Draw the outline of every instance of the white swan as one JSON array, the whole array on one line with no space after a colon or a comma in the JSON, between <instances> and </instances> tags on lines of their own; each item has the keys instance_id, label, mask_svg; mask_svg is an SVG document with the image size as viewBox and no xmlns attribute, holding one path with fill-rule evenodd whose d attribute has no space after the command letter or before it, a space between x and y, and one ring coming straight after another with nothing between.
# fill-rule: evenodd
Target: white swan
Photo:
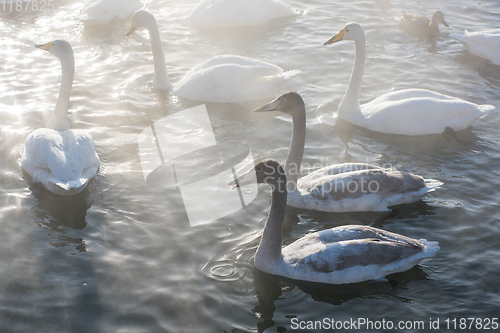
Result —
<instances>
[{"instance_id":1,"label":"white swan","mask_svg":"<svg viewBox=\"0 0 500 333\"><path fill-rule=\"evenodd\" d=\"M236 26L253 26L265 24L273 19L278 18L297 15L298 13L294 8L280 0L201 0L192 11L189 16L190 21L195 25L199 27L208 28Z\"/></svg>"},{"instance_id":2,"label":"white swan","mask_svg":"<svg viewBox=\"0 0 500 333\"><path fill-rule=\"evenodd\" d=\"M466 30L463 35L457 34L450 34L450 36L460 41L467 49L471 53L482 58L486 59L490 61L494 64L500 66L500 29L491 29L487 30L473 32L470 32Z\"/></svg>"},{"instance_id":3,"label":"white swan","mask_svg":"<svg viewBox=\"0 0 500 333\"><path fill-rule=\"evenodd\" d=\"M33 182L40 182L51 192L62 195L73 195L82 191L87 185L90 179L95 177L100 164L92 136L80 130L71 130L68 117L68 109L74 74L74 57L72 47L67 41L56 40L42 45L37 45L35 47L48 51L60 59L62 70L62 81L59 96L54 111L45 128L38 129L29 134L25 142L25 148L21 160L22 167L31 177Z\"/></svg>"},{"instance_id":4,"label":"white swan","mask_svg":"<svg viewBox=\"0 0 500 333\"><path fill-rule=\"evenodd\" d=\"M423 259L433 256L439 249L438 243L424 240L417 240L390 232L366 226L355 225L343 226L311 233L282 248L282 234L287 198L287 191L283 185L287 181L284 171L276 161L270 159L257 164L254 169L237 179L238 187L252 182L256 179L258 183L266 183L272 186L272 202L261 240L254 259L255 266L261 271L297 280L334 284L345 284L380 279L387 275L408 270L417 264ZM235 185L235 181L229 184Z\"/></svg>"},{"instance_id":5,"label":"white swan","mask_svg":"<svg viewBox=\"0 0 500 333\"><path fill-rule=\"evenodd\" d=\"M444 26L449 27L445 20L444 15L441 11L436 11L433 15L431 20L423 16L417 15L403 11L403 16L400 20L399 27L406 32L412 35L417 36L435 37L439 36L439 25L441 22Z\"/></svg>"},{"instance_id":6,"label":"white swan","mask_svg":"<svg viewBox=\"0 0 500 333\"><path fill-rule=\"evenodd\" d=\"M365 35L361 26L356 23L350 23L345 26L333 37L323 44L329 44L344 40L355 40L356 54L353 70L346 93L339 107L338 116L349 123L375 131L392 134L415 135L440 134L448 127L456 131L465 129L478 119L496 108L492 105L479 105L465 101L461 99L422 89L412 89L396 91L383 95L368 103L359 106L359 94L363 75L365 59Z\"/></svg>"},{"instance_id":7,"label":"white swan","mask_svg":"<svg viewBox=\"0 0 500 333\"><path fill-rule=\"evenodd\" d=\"M301 71L289 71L285 72L279 67L269 63L244 57L231 55L223 55L214 57L196 66L189 71L175 84L171 85L168 78L166 64L157 23L153 15L141 9L134 16L132 27L127 36L129 36L142 26L148 30L152 46L154 66L154 74L153 87L162 90L172 90L175 95L192 100L209 102L228 103L271 98L294 76Z\"/></svg>"},{"instance_id":8,"label":"white swan","mask_svg":"<svg viewBox=\"0 0 500 333\"><path fill-rule=\"evenodd\" d=\"M135 13L142 5L140 0L86 0L82 8L80 15L80 19L89 24L97 25L102 24L107 24L116 17L124 19Z\"/></svg>"},{"instance_id":9,"label":"white swan","mask_svg":"<svg viewBox=\"0 0 500 333\"><path fill-rule=\"evenodd\" d=\"M349 163L333 165L319 169L299 179L300 169L304 150L306 130L306 115L304 102L299 94L294 92L289 92L279 97L272 102L256 110L256 112L280 111L292 116L293 122L293 134L285 166L285 172L287 177L288 199L288 204L295 207L330 212L377 211L388 211L390 206L418 201L424 194L442 186L442 182L432 179L425 179L420 176L394 170L383 169L374 165L363 163Z\"/></svg>"}]
</instances>

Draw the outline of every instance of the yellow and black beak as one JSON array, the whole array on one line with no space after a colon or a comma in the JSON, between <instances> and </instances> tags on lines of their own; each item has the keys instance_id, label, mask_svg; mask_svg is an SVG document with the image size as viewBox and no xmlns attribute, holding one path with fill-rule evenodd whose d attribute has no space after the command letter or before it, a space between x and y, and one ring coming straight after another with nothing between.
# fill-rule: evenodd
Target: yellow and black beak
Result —
<instances>
[{"instance_id":1,"label":"yellow and black beak","mask_svg":"<svg viewBox=\"0 0 500 333\"><path fill-rule=\"evenodd\" d=\"M131 27L130 31L126 34L126 37L128 37L134 33L138 28L134 27L134 22L135 18L133 18Z\"/></svg>"},{"instance_id":2,"label":"yellow and black beak","mask_svg":"<svg viewBox=\"0 0 500 333\"><path fill-rule=\"evenodd\" d=\"M330 39L324 43L324 45L328 45L339 41L343 40L344 34L345 34L345 30L340 30L337 34Z\"/></svg>"},{"instance_id":3,"label":"yellow and black beak","mask_svg":"<svg viewBox=\"0 0 500 333\"><path fill-rule=\"evenodd\" d=\"M43 44L35 45L36 48L39 48L44 50L49 51L50 47L54 44L51 42L47 42L49 43Z\"/></svg>"}]
</instances>

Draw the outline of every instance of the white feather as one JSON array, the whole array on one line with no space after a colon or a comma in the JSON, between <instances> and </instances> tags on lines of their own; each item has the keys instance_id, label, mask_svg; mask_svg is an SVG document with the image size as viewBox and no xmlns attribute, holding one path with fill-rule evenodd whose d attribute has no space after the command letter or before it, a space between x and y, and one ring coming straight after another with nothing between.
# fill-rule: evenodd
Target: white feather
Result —
<instances>
[{"instance_id":1,"label":"white feather","mask_svg":"<svg viewBox=\"0 0 500 333\"><path fill-rule=\"evenodd\" d=\"M108 22L117 17L121 19L125 19L135 13L141 6L141 0L86 0L81 10L80 19L89 24L97 25L110 23Z\"/></svg>"},{"instance_id":2,"label":"white feather","mask_svg":"<svg viewBox=\"0 0 500 333\"><path fill-rule=\"evenodd\" d=\"M279 0L202 0L196 6L189 15L189 19L194 25L205 28L210 28L236 26L251 26L262 25L274 19L284 17L297 15L299 13L289 5Z\"/></svg>"},{"instance_id":3,"label":"white feather","mask_svg":"<svg viewBox=\"0 0 500 333\"><path fill-rule=\"evenodd\" d=\"M474 32L470 32L466 30L463 35L457 34L450 34L450 36L460 41L466 48L469 52L475 55L488 60L496 65L500 65L500 29L490 29L488 30L478 31Z\"/></svg>"}]
</instances>

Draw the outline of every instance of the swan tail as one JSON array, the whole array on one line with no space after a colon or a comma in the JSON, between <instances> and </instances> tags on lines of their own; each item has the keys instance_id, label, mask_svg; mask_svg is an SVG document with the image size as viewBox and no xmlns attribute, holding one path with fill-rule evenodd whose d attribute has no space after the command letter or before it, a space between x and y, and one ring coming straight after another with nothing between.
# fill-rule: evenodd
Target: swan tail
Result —
<instances>
[{"instance_id":1,"label":"swan tail","mask_svg":"<svg viewBox=\"0 0 500 333\"><path fill-rule=\"evenodd\" d=\"M267 76L265 78L269 80L280 78L285 80L289 80L293 78L293 77L301 72L300 70L291 70L279 74Z\"/></svg>"},{"instance_id":2,"label":"swan tail","mask_svg":"<svg viewBox=\"0 0 500 333\"><path fill-rule=\"evenodd\" d=\"M74 195L80 192L86 188L89 182L89 179L80 178L80 179L67 182L56 182L49 184L44 184L46 188L52 192L60 195L69 196Z\"/></svg>"},{"instance_id":3,"label":"swan tail","mask_svg":"<svg viewBox=\"0 0 500 333\"><path fill-rule=\"evenodd\" d=\"M425 239L421 239L419 240L423 245L422 254L422 258L426 258L434 256L439 249L440 249L439 244L438 242L434 241L428 241Z\"/></svg>"},{"instance_id":4,"label":"swan tail","mask_svg":"<svg viewBox=\"0 0 500 333\"><path fill-rule=\"evenodd\" d=\"M441 188L443 184L441 181L434 179L425 179L424 182L426 186L425 187L429 190L426 192L430 192L435 190Z\"/></svg>"},{"instance_id":5,"label":"swan tail","mask_svg":"<svg viewBox=\"0 0 500 333\"><path fill-rule=\"evenodd\" d=\"M461 34L449 34L450 37L458 40L461 41L463 40L463 35Z\"/></svg>"},{"instance_id":6,"label":"swan tail","mask_svg":"<svg viewBox=\"0 0 500 333\"><path fill-rule=\"evenodd\" d=\"M479 119L482 118L487 115L491 112L497 108L493 105L486 104L484 105L479 105L478 107L479 111L483 113L480 117Z\"/></svg>"}]
</instances>

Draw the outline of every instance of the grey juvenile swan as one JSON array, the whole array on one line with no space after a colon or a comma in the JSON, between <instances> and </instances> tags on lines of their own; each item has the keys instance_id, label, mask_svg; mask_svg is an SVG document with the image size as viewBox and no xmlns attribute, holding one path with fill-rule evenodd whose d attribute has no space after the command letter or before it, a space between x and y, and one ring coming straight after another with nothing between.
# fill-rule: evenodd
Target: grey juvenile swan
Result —
<instances>
[{"instance_id":1,"label":"grey juvenile swan","mask_svg":"<svg viewBox=\"0 0 500 333\"><path fill-rule=\"evenodd\" d=\"M256 110L258 112L279 111L291 115L293 120L292 138L285 166L285 171L288 182L288 204L295 207L330 212L375 211L387 211L389 206L417 201L426 193L434 190L442 185L440 181L432 179L425 179L420 176L393 170L383 169L374 165L363 163L347 163L328 166L315 171L299 179L298 178L304 150L306 130L306 114L304 101L298 93L290 92L280 96L270 103Z\"/></svg>"},{"instance_id":2,"label":"grey juvenile swan","mask_svg":"<svg viewBox=\"0 0 500 333\"><path fill-rule=\"evenodd\" d=\"M338 227L311 233L282 248L282 231L287 200L287 191L285 185L287 180L283 169L276 160L269 159L257 164L254 169L243 175L235 182L229 183L235 186L241 186L253 182L255 176L258 183L265 183L270 185L272 189L272 202L261 240L254 259L255 267L264 272L297 280L335 284L345 284L380 279L387 275L408 270L417 264L423 259L433 256L439 249L438 243L424 240L418 240L368 226L352 225Z\"/></svg>"}]
</instances>

